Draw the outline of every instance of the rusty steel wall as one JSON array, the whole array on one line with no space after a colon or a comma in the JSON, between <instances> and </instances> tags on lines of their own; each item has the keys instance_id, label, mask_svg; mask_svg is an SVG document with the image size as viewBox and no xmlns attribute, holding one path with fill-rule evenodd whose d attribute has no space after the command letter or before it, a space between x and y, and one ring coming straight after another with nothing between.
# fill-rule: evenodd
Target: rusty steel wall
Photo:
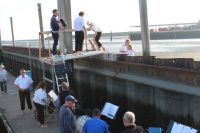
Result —
<instances>
[{"instance_id":1,"label":"rusty steel wall","mask_svg":"<svg viewBox=\"0 0 200 133\"><path fill-rule=\"evenodd\" d=\"M150 65L151 60L146 60L146 63L131 62L130 60L135 60L143 57L129 57L129 62L123 60L119 60L118 55L110 56L112 55L103 55L95 57L86 58L75 61L75 83L79 96L80 101L84 108L93 107L97 107L102 108L105 102L107 101L120 106L120 110L115 121L110 122L111 131L116 133L122 129L122 117L124 112L128 110L133 111L136 115L136 123L145 127L155 126L159 126L166 130L170 120L174 120L197 129L200 127L200 108L199 104L200 100L200 74L198 71L186 68L179 68L160 65ZM141 77L139 82L136 77L136 76ZM155 57L147 57L152 59ZM192 93L190 95L190 89Z\"/></svg>"}]
</instances>

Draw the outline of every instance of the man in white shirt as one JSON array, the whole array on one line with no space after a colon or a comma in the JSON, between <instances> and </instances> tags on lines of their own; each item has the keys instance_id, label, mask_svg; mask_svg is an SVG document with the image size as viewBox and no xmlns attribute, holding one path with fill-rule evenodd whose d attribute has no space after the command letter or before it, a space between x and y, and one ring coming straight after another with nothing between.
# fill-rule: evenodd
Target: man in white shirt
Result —
<instances>
[{"instance_id":1,"label":"man in white shirt","mask_svg":"<svg viewBox=\"0 0 200 133\"><path fill-rule=\"evenodd\" d=\"M24 73L26 73L25 69L22 68L20 71L20 74L16 79L14 83L18 90L19 90L19 94L20 102L22 113L24 116L25 104L25 98L27 103L29 109L31 110L32 108L31 100L30 98L30 94L29 87L32 85L33 81L29 76Z\"/></svg>"},{"instance_id":2,"label":"man in white shirt","mask_svg":"<svg viewBox=\"0 0 200 133\"><path fill-rule=\"evenodd\" d=\"M84 36L87 37L87 32L85 27L84 18L83 18L85 13L81 11L80 13L79 11L79 15L74 21L75 37L75 51L82 51Z\"/></svg>"}]
</instances>

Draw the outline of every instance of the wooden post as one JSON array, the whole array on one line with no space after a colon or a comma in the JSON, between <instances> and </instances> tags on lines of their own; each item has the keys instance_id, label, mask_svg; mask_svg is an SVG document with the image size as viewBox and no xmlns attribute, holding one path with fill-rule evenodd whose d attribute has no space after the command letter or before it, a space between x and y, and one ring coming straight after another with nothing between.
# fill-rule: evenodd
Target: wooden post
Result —
<instances>
[{"instance_id":1,"label":"wooden post","mask_svg":"<svg viewBox=\"0 0 200 133\"><path fill-rule=\"evenodd\" d=\"M11 30L12 36L13 47L15 47L15 42L14 35L13 22L12 17L10 17Z\"/></svg>"},{"instance_id":2,"label":"wooden post","mask_svg":"<svg viewBox=\"0 0 200 133\"><path fill-rule=\"evenodd\" d=\"M58 4L58 8L60 12L60 19L62 19L66 22L67 26L65 29L72 29L71 14L71 1L69 0L57 0ZM72 37L72 32L70 31L66 31L68 32L64 32L60 34L59 41L61 45L61 53L66 54L70 54L73 53ZM65 52L66 50L66 53Z\"/></svg>"},{"instance_id":3,"label":"wooden post","mask_svg":"<svg viewBox=\"0 0 200 133\"><path fill-rule=\"evenodd\" d=\"M41 3L38 3L37 6L38 6L38 10L39 22L40 28L40 32L43 32L43 23L42 14ZM41 34L41 44L43 49L45 49L44 40L44 34Z\"/></svg>"},{"instance_id":4,"label":"wooden post","mask_svg":"<svg viewBox=\"0 0 200 133\"><path fill-rule=\"evenodd\" d=\"M2 45L1 34L1 28L0 30L0 51L2 49Z\"/></svg>"},{"instance_id":5,"label":"wooden post","mask_svg":"<svg viewBox=\"0 0 200 133\"><path fill-rule=\"evenodd\" d=\"M41 33L39 33L39 41L38 39L39 43L39 58L41 58L41 37L40 39Z\"/></svg>"},{"instance_id":6,"label":"wooden post","mask_svg":"<svg viewBox=\"0 0 200 133\"><path fill-rule=\"evenodd\" d=\"M140 14L141 24L141 28L142 42L143 56L150 56L150 43L149 45L150 37L148 23L148 19L147 8L147 4L146 0L139 0Z\"/></svg>"}]
</instances>

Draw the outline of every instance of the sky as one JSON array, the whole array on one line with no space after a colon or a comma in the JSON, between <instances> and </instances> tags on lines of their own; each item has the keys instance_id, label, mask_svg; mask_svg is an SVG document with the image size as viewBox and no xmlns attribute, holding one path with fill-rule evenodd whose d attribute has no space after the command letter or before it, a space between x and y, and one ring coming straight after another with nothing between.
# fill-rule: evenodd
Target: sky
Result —
<instances>
[{"instance_id":1,"label":"sky","mask_svg":"<svg viewBox=\"0 0 200 133\"><path fill-rule=\"evenodd\" d=\"M1 34L2 40L10 40L12 39L10 27L10 17L13 17L13 22L15 38L16 40L27 39L34 39L38 38L39 26L38 14L37 7L37 3L41 3L42 7L43 20L44 30L46 31L50 30L50 19L52 15L52 10L57 8L57 0L0 0L0 24ZM103 32L107 32L114 31L112 32L123 31L130 31L130 26L135 26L140 25L139 0L71 0L72 24L73 27L73 21L78 15L79 11L85 11L85 21L89 20L95 23L101 28ZM200 0L147 0L148 14L148 21L150 25L157 24L183 23L198 22L200 19L200 10L199 6L200 4Z\"/></svg>"}]
</instances>

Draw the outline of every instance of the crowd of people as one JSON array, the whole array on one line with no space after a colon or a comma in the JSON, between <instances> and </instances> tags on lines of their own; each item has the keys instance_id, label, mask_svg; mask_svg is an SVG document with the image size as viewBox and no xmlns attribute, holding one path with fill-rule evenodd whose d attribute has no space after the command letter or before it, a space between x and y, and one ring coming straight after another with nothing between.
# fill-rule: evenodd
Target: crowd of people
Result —
<instances>
[{"instance_id":1,"label":"crowd of people","mask_svg":"<svg viewBox=\"0 0 200 133\"><path fill-rule=\"evenodd\" d=\"M51 104L59 111L59 127L60 133L109 133L109 125L105 120L101 119L101 113L100 109L96 108L95 107L92 112L90 109L86 109L84 115L78 116L76 112L78 100L76 99L76 95L74 91L70 89L69 83L65 82L62 83L62 89L59 93L56 101L52 101L51 97L48 94L46 88L47 84L43 81L40 81L36 87L35 88L33 99L31 101L30 90L31 85L32 86L33 82L32 78L30 76L26 75L26 71L24 68L20 69L20 75L15 79L14 83L19 92L19 98L21 110L23 117L25 114L25 101L26 101L28 108L32 113L32 103L33 103L35 110L35 116L39 124L42 128L48 127L46 122L45 121L45 108ZM135 116L133 112L128 111L124 113L123 120L124 129L121 133L145 133L145 132L141 126L136 126L135 121ZM7 81L7 72L4 68L3 64L1 64L0 67L0 81ZM3 90L5 90L4 86L3 85ZM5 79L3 78L6 77Z\"/></svg>"}]
</instances>

